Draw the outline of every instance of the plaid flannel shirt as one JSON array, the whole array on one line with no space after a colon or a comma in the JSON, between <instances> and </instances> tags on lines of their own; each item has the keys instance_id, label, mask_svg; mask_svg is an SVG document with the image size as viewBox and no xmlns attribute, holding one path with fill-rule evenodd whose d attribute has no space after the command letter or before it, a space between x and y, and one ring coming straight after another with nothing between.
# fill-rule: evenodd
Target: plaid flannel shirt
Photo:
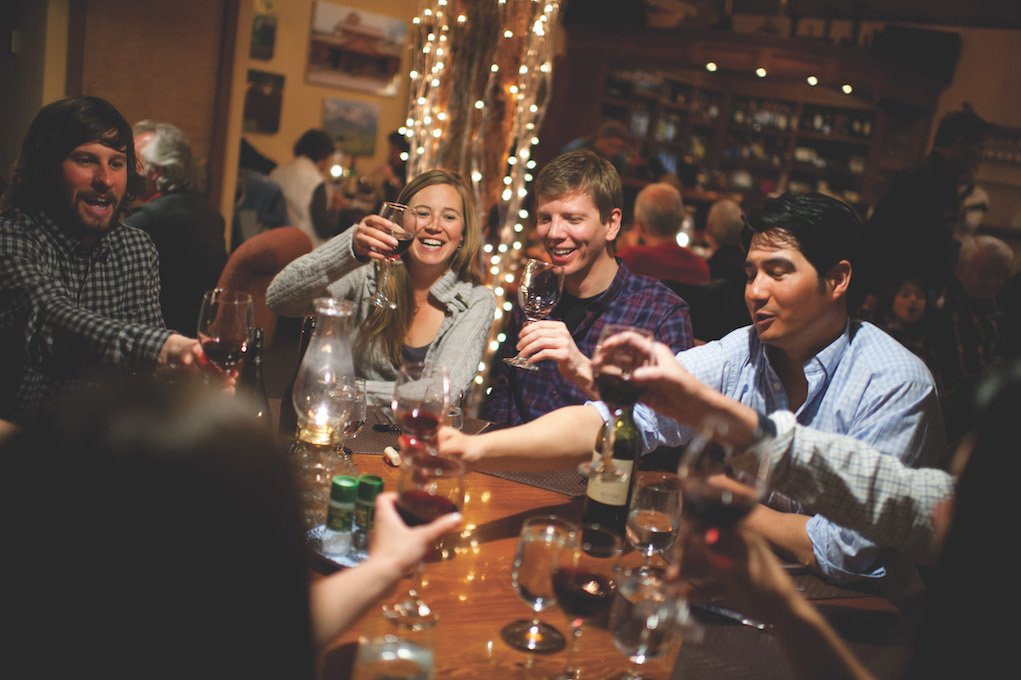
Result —
<instances>
[{"instance_id":1,"label":"plaid flannel shirt","mask_svg":"<svg viewBox=\"0 0 1021 680\"><path fill-rule=\"evenodd\" d=\"M86 372L107 366L133 369L154 367L161 349L172 331L165 329L159 303L158 257L155 248L146 233L119 223L110 228L91 249L64 232L44 213L34 216L14 208L0 216L0 418L18 421L35 411L55 393L81 379Z\"/></svg>"},{"instance_id":2,"label":"plaid flannel shirt","mask_svg":"<svg viewBox=\"0 0 1021 680\"><path fill-rule=\"evenodd\" d=\"M572 332L574 341L584 356L591 357L602 329L608 323L624 324L652 330L656 339L678 352L693 346L693 337L687 303L663 284L653 279L633 274L618 260L619 270L605 293L589 302L582 320ZM502 359L516 354L516 343L525 318L519 306L515 304L504 341L494 360L492 371L493 388L486 402L483 417L499 426L511 426L530 421L548 412L564 406L587 403L588 398L582 391L561 375L553 360L539 362L537 371L526 371L505 364ZM554 309L549 318L560 319L558 309Z\"/></svg>"}]
</instances>

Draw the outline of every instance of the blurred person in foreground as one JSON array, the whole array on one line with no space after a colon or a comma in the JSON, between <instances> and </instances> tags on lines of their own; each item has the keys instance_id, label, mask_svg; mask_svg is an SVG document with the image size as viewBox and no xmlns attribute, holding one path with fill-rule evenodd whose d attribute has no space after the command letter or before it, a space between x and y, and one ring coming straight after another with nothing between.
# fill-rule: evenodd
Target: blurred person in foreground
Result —
<instances>
[{"instance_id":1,"label":"blurred person in foreground","mask_svg":"<svg viewBox=\"0 0 1021 680\"><path fill-rule=\"evenodd\" d=\"M824 194L783 195L748 213L743 238L747 245L745 301L755 323L704 345L676 354L676 361L709 387L761 412L792 411L800 424L856 438L912 466L938 465L944 453L946 439L933 379L921 360L876 327L848 318L847 299L863 226L851 207ZM817 514L794 498L775 495L752 511L747 523L780 549L834 582L881 590L897 599L915 595L922 585L913 565L896 554L892 546L880 545ZM520 427L473 436L441 430L441 451L462 455L469 464L484 469L550 469L570 466L591 457L592 443L610 415L603 402L561 408ZM646 452L661 446L683 446L695 431L638 403L634 413Z\"/></svg>"},{"instance_id":2,"label":"blurred person in foreground","mask_svg":"<svg viewBox=\"0 0 1021 680\"><path fill-rule=\"evenodd\" d=\"M203 357L197 340L166 329L159 305L160 284L157 251L144 231L121 223L123 206L142 191L145 179L138 172L131 126L108 101L92 96L72 96L44 106L28 129L0 215L0 418L17 421L40 409L49 398L87 373L99 368L135 371L203 371Z\"/></svg>"},{"instance_id":3,"label":"blurred person in foreground","mask_svg":"<svg viewBox=\"0 0 1021 680\"><path fill-rule=\"evenodd\" d=\"M144 120L134 125L136 154L143 174L151 183L154 191L124 219L125 224L140 228L148 234L156 247L159 257L161 310L167 327L188 335L197 334L197 320L204 292L215 287L227 259L224 221L200 193L198 170L188 141L180 129L169 123Z\"/></svg>"},{"instance_id":4,"label":"blurred person in foreground","mask_svg":"<svg viewBox=\"0 0 1021 680\"><path fill-rule=\"evenodd\" d=\"M104 382L99 389L66 394L56 410L33 420L0 447L7 478L20 481L2 497L2 528L11 557L5 561L3 618L7 620L9 652L1 663L45 677L84 675L112 678L316 678L316 657L367 608L384 598L440 535L457 527L461 515L450 515L418 528L405 527L396 511L393 492L378 495L369 559L361 565L310 581L298 499L285 451L254 421L244 397L231 398L204 385L155 383L143 379ZM26 508L32 508L32 521L24 521Z\"/></svg>"},{"instance_id":5,"label":"blurred person in foreground","mask_svg":"<svg viewBox=\"0 0 1021 680\"><path fill-rule=\"evenodd\" d=\"M514 304L505 337L491 369L492 388L483 407L483 417L501 427L523 424L565 405L582 404L595 394L589 359L605 324L624 324L651 330L656 338L678 351L692 347L692 332L687 303L659 281L633 273L614 254L614 244L621 226L623 194L620 177L610 162L588 150L570 152L554 158L539 173L534 184L536 230L549 262L563 270L564 280L562 298L547 319L524 325L525 317L520 305ZM531 372L508 365L500 359L520 353L539 369Z\"/></svg>"}]
</instances>

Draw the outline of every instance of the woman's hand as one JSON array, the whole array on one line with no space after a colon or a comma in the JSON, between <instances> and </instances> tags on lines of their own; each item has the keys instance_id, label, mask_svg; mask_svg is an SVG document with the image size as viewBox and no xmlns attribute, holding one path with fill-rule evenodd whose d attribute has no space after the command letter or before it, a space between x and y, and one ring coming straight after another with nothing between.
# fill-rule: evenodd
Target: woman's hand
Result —
<instances>
[{"instance_id":1,"label":"woman's hand","mask_svg":"<svg viewBox=\"0 0 1021 680\"><path fill-rule=\"evenodd\" d=\"M447 514L425 525L416 527L408 527L400 517L396 509L397 494L393 492L385 492L376 497L375 516L370 553L370 559L373 563L383 565L386 573L396 581L416 565L439 538L444 534L455 529L461 523L462 517L460 513Z\"/></svg>"},{"instance_id":2,"label":"woman's hand","mask_svg":"<svg viewBox=\"0 0 1021 680\"><path fill-rule=\"evenodd\" d=\"M371 259L384 260L383 252L393 251L398 245L397 239L390 233L388 226L393 224L379 215L372 214L365 217L355 225L352 247L357 258L363 261Z\"/></svg>"}]
</instances>

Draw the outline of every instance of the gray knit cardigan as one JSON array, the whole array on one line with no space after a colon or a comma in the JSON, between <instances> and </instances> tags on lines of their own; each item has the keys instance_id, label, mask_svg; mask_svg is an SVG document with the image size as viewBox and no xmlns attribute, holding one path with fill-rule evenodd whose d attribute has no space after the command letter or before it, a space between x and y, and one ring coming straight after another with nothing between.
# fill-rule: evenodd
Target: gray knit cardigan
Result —
<instances>
[{"instance_id":1,"label":"gray knit cardigan","mask_svg":"<svg viewBox=\"0 0 1021 680\"><path fill-rule=\"evenodd\" d=\"M283 316L300 317L310 312L312 302L316 297L326 296L353 301L356 311L352 320L353 343L357 343L357 330L371 309L371 299L375 292L375 267L365 264L355 257L352 247L354 229L351 228L288 264L271 282L266 293L269 309ZM431 288L430 292L445 308L445 317L436 336L427 349L426 360L447 367L454 386L466 391L477 370L494 317L495 297L488 287L459 280L455 272L449 269ZM357 376L366 379L367 400L370 404L390 406L398 369L377 349L366 355L361 363L355 367Z\"/></svg>"}]
</instances>

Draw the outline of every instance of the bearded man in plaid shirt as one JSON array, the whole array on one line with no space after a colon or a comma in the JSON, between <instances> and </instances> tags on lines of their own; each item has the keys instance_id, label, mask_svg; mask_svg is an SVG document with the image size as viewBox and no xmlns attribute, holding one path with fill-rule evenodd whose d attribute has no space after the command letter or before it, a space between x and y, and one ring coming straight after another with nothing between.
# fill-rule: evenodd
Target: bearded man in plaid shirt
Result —
<instances>
[{"instance_id":1,"label":"bearded man in plaid shirt","mask_svg":"<svg viewBox=\"0 0 1021 680\"><path fill-rule=\"evenodd\" d=\"M0 214L0 418L18 422L41 409L54 394L84 380L90 374L105 370L204 370L198 341L165 329L159 303L158 258L151 239L143 232L120 222L123 205L137 194L145 181L138 173L130 124L108 101L92 96L73 96L45 105L29 127Z\"/></svg>"}]
</instances>

